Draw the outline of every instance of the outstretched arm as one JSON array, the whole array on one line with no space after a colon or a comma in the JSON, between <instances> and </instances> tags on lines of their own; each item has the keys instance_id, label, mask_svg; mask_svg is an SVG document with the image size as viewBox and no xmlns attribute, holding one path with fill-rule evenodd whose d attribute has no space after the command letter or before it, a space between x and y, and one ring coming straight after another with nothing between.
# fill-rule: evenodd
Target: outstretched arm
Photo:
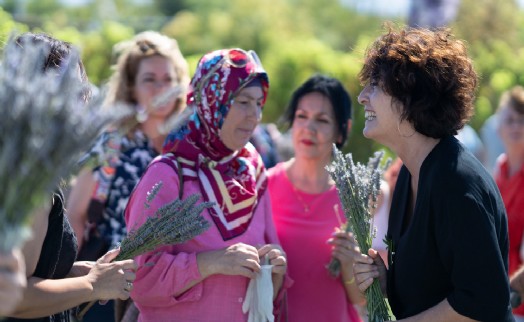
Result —
<instances>
[{"instance_id":1,"label":"outstretched arm","mask_svg":"<svg viewBox=\"0 0 524 322\"><path fill-rule=\"evenodd\" d=\"M34 277L28 278L28 284L23 296L23 300L19 304L16 309L10 316L18 318L35 318L47 316L69 309L85 302L89 302L95 300L105 300L118 298L124 300L128 298L130 290L128 282L132 282L135 278L135 272L136 266L133 260L129 260L110 263L118 254L118 250L114 250L107 253L97 261L87 275L78 277L59 279L45 279Z\"/></svg>"},{"instance_id":2,"label":"outstretched arm","mask_svg":"<svg viewBox=\"0 0 524 322\"><path fill-rule=\"evenodd\" d=\"M15 309L17 304L22 300L24 288L26 287L25 266L21 252L17 249L5 254L0 253L0 316L4 316L10 313Z\"/></svg>"}]
</instances>

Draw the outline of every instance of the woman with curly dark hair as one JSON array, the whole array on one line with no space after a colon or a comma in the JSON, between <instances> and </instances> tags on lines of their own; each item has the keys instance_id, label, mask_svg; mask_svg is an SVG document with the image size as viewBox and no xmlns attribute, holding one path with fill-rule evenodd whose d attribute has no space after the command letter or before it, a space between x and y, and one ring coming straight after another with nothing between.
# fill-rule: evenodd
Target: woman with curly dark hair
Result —
<instances>
[{"instance_id":1,"label":"woman with curly dark hair","mask_svg":"<svg viewBox=\"0 0 524 322\"><path fill-rule=\"evenodd\" d=\"M477 77L464 44L452 36L448 30L431 31L426 29L407 28L400 30L391 29L376 40L368 50L360 77L365 86L359 96L359 102L365 107L365 122L364 135L388 147L396 153L403 162L396 185L391 207L388 234L388 270L376 251L372 249L363 255L353 243L355 265L354 269L356 282L362 292L370 286L374 278L378 278L397 319L407 319L411 321L513 321L509 303L507 221L503 203L495 182L475 157L453 137L472 116Z\"/></svg>"}]
</instances>

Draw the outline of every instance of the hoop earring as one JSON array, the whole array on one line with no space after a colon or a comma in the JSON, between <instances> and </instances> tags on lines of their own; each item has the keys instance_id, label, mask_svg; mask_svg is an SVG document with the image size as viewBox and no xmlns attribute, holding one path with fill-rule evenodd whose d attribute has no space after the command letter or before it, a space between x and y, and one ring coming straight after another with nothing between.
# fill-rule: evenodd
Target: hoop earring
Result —
<instances>
[{"instance_id":1,"label":"hoop earring","mask_svg":"<svg viewBox=\"0 0 524 322\"><path fill-rule=\"evenodd\" d=\"M412 137L415 133L416 131L414 128L413 131L411 134L407 135L402 134L400 130L400 123L404 120L399 120L399 122L397 124L397 129L400 136L406 138Z\"/></svg>"}]
</instances>

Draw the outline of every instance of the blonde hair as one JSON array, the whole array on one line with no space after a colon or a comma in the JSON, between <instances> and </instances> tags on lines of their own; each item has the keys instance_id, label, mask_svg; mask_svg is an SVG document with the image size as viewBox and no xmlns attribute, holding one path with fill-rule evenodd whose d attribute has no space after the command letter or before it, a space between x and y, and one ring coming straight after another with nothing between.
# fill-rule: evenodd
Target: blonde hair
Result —
<instances>
[{"instance_id":1,"label":"blonde hair","mask_svg":"<svg viewBox=\"0 0 524 322\"><path fill-rule=\"evenodd\" d=\"M111 106L117 103L123 103L133 105L137 103L133 94L133 89L135 85L135 80L140 63L143 59L157 55L169 59L175 68L174 85L180 85L185 89L189 84L189 76L188 65L179 48L176 40L154 31L145 31L136 35L133 39L116 44L113 48L113 52L117 57L116 64L113 66L114 72L107 84L107 92L105 102L105 106ZM178 111L185 106L185 96L186 90L176 99L174 112Z\"/></svg>"}]
</instances>

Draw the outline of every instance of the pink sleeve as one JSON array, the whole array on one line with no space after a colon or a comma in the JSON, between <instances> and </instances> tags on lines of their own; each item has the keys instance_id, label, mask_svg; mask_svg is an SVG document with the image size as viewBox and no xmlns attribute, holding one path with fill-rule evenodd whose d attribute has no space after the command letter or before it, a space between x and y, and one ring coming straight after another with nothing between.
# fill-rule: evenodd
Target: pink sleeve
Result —
<instances>
[{"instance_id":1,"label":"pink sleeve","mask_svg":"<svg viewBox=\"0 0 524 322\"><path fill-rule=\"evenodd\" d=\"M200 299L202 292L202 284L198 283L178 297L173 296L185 287L189 282L202 279L196 262L196 253L173 253L173 246L166 246L159 249L134 258L138 266L133 290L131 294L134 301L143 305L161 307L170 306L183 301L195 301ZM178 174L169 165L159 162L151 164L132 193L125 211L126 224L129 230L140 226L146 221L147 217L152 216L159 207L178 198L179 187L178 182ZM147 194L157 182L162 182L162 186L156 197L151 201L148 210L144 206Z\"/></svg>"},{"instance_id":2,"label":"pink sleeve","mask_svg":"<svg viewBox=\"0 0 524 322\"><path fill-rule=\"evenodd\" d=\"M271 203L270 198L270 194L267 189L264 194L260 200L260 204L259 206L263 207L264 211L265 221L265 236L266 243L272 244L276 244L280 245L280 244L274 223L272 213Z\"/></svg>"},{"instance_id":3,"label":"pink sleeve","mask_svg":"<svg viewBox=\"0 0 524 322\"><path fill-rule=\"evenodd\" d=\"M265 193L261 200L261 205L259 206L264 206L265 211L266 225L266 229L265 238L267 243L280 245L273 220L271 204L270 198L270 194L267 189ZM275 316L279 316L281 312L287 312L287 304L286 297L287 289L291 287L294 282L286 271L281 289L279 291L274 301L274 308L273 312Z\"/></svg>"}]
</instances>

